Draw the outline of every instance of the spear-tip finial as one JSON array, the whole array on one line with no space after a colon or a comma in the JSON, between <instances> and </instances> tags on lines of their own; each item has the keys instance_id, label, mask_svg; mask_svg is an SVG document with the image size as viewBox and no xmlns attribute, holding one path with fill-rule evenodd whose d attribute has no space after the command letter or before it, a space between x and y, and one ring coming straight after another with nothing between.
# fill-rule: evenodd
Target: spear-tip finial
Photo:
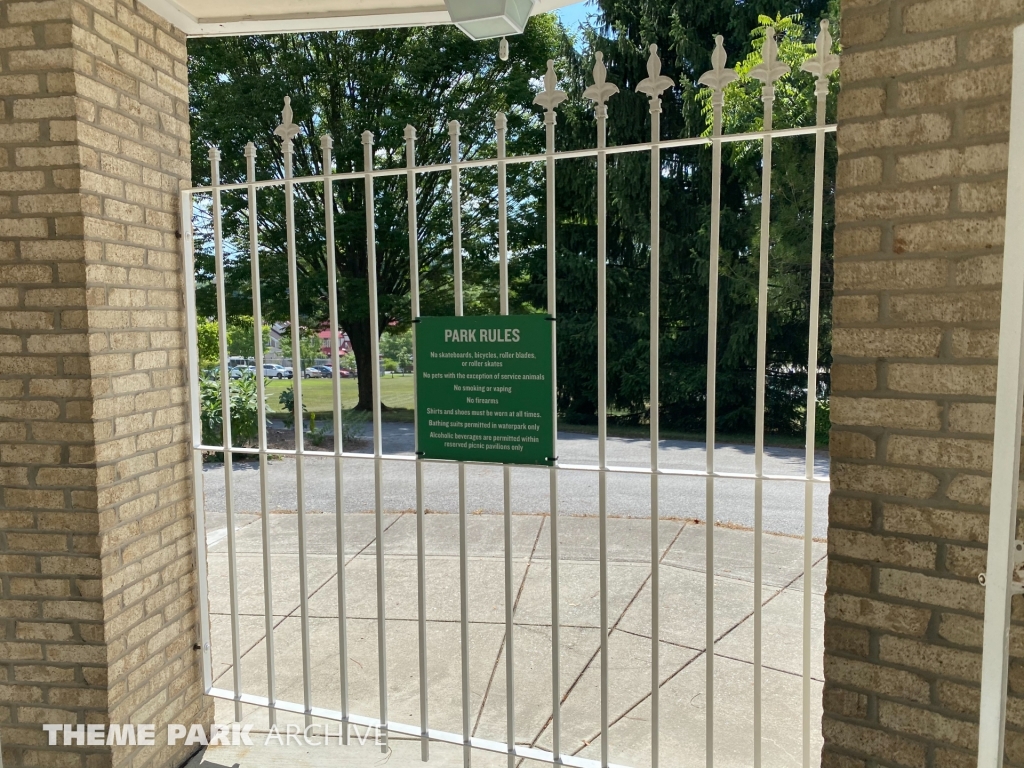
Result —
<instances>
[{"instance_id":1,"label":"spear-tip finial","mask_svg":"<svg viewBox=\"0 0 1024 768\"><path fill-rule=\"evenodd\" d=\"M284 106L281 115L281 123L274 131L275 135L279 136L284 144L290 144L291 140L298 134L300 129L293 121L293 113L290 96L284 96Z\"/></svg>"},{"instance_id":2,"label":"spear-tip finial","mask_svg":"<svg viewBox=\"0 0 1024 768\"><path fill-rule=\"evenodd\" d=\"M724 39L722 35L715 35L715 46L711 55L712 69L705 72L699 79L699 83L709 88L714 92L720 94L726 86L738 77L736 71L726 67L727 55L724 45Z\"/></svg>"},{"instance_id":3,"label":"spear-tip finial","mask_svg":"<svg viewBox=\"0 0 1024 768\"><path fill-rule=\"evenodd\" d=\"M658 48L656 44L649 45L650 55L647 62L648 77L638 83L636 90L649 96L652 102L652 109L656 106L655 102L660 99L661 93L674 85L674 81L667 76L661 74L662 62L657 53Z\"/></svg>"},{"instance_id":4,"label":"spear-tip finial","mask_svg":"<svg viewBox=\"0 0 1024 768\"><path fill-rule=\"evenodd\" d=\"M830 25L827 18L820 21L820 31L815 42L815 55L807 60L801 65L801 69L812 74L816 79L816 84L823 87L827 92L827 86L821 84L839 67L839 57L832 53L833 39L830 32ZM816 91L820 96L821 89L816 87Z\"/></svg>"},{"instance_id":5,"label":"spear-tip finial","mask_svg":"<svg viewBox=\"0 0 1024 768\"><path fill-rule=\"evenodd\" d=\"M561 103L567 98L566 93L557 88L557 77L554 67L554 61L550 59L547 62L546 72L543 78L544 90L535 97L534 103L544 108L546 111L551 112Z\"/></svg>"},{"instance_id":6,"label":"spear-tip finial","mask_svg":"<svg viewBox=\"0 0 1024 768\"><path fill-rule=\"evenodd\" d=\"M619 90L617 86L607 81L607 69L604 63L604 53L598 50L595 54L595 65L593 71L594 83L584 91L584 97L594 101L596 107L603 107L611 96L615 95Z\"/></svg>"},{"instance_id":7,"label":"spear-tip finial","mask_svg":"<svg viewBox=\"0 0 1024 768\"><path fill-rule=\"evenodd\" d=\"M762 82L766 88L773 87L773 83L790 72L790 66L778 60L778 44L776 40L774 27L767 27L761 53L762 61L750 70L750 76Z\"/></svg>"}]
</instances>

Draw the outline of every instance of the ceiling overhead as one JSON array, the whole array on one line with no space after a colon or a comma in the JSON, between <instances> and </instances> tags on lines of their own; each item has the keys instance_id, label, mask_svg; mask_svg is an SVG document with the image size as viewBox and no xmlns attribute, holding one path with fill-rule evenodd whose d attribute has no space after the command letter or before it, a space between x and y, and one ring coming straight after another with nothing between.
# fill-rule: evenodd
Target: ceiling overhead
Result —
<instances>
[{"instance_id":1,"label":"ceiling overhead","mask_svg":"<svg viewBox=\"0 0 1024 768\"><path fill-rule=\"evenodd\" d=\"M430 0L213 0L140 0L191 37L286 33L448 24L456 23L470 35L479 38L513 34L524 4L523 0ZM579 1L575 0L535 0L531 14L543 13ZM495 19L502 16L511 20L512 26L504 33L500 21ZM473 18L473 6L478 6L482 12L477 20ZM494 14L494 5L505 6L506 12ZM452 5L457 16L454 20L447 6Z\"/></svg>"}]
</instances>

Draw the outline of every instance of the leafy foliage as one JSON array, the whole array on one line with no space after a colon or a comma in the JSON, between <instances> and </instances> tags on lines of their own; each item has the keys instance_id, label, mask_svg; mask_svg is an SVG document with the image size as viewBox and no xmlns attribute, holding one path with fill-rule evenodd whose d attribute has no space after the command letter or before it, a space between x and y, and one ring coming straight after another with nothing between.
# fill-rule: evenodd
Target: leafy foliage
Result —
<instances>
[{"instance_id":1,"label":"leafy foliage","mask_svg":"<svg viewBox=\"0 0 1024 768\"><path fill-rule=\"evenodd\" d=\"M709 65L714 33L721 33L741 76L725 93L726 133L761 129L760 84L745 75L760 61L759 50L769 23L781 32L781 57L795 69L776 86L775 126L814 124L813 78L795 68L811 54L819 18L837 11L820 0L803 2L801 15L779 16L793 5L769 0L742 4L672 0L640 4L626 0L601 0L598 24L584 32L585 48L604 51L609 80L621 89L609 102L608 143L622 145L650 140L649 100L634 89L646 75L648 44L659 43L664 72L678 84L663 95L662 138L699 136L707 130L707 94L696 82ZM661 199L660 344L661 416L663 425L694 432L705 428L708 327L711 150L705 147L662 150ZM768 313L767 430L795 433L802 428L805 401L814 155L813 137L780 140L774 143ZM719 429L740 434L753 431L761 197L761 142L727 144L723 165L717 363L717 420ZM649 418L650 158L641 152L610 156L608 183L608 385L610 409L622 420L639 423ZM596 370L596 174L593 160L561 161L557 186L559 410L566 421L591 422L596 419L597 381L579 372ZM593 104L581 97L593 59L572 51L565 56L563 84L570 96L559 114L559 151L594 146ZM544 249L538 248L517 260L514 287L535 306L544 306ZM823 260L820 358L827 367L830 344L831 248L826 245ZM834 149L830 142L826 159L825 244L830 244ZM538 208L531 219L537 242L543 242L543 214Z\"/></svg>"},{"instance_id":2,"label":"leafy foliage","mask_svg":"<svg viewBox=\"0 0 1024 768\"><path fill-rule=\"evenodd\" d=\"M312 365L315 360L324 356L320 340L316 333L310 329L301 328L299 336L299 353L301 364L305 366ZM292 337L290 331L281 336L281 356L287 360L292 361L293 347ZM301 375L301 372L296 372L296 375Z\"/></svg>"},{"instance_id":3,"label":"leafy foliage","mask_svg":"<svg viewBox=\"0 0 1024 768\"><path fill-rule=\"evenodd\" d=\"M294 412L295 408L294 389L290 386L281 392L278 399L279 404L282 406L287 414L283 419L289 425L294 424ZM304 414L308 413L307 405L303 402L302 410Z\"/></svg>"},{"instance_id":4,"label":"leafy foliage","mask_svg":"<svg viewBox=\"0 0 1024 768\"><path fill-rule=\"evenodd\" d=\"M725 90L724 132L757 131L761 126L761 85L750 78L769 24L779 32L780 58L793 69L776 84L775 127L814 124L813 78L798 67L809 55L819 18L830 17L837 38L837 0L797 0L761 0L737 4L729 0L599 0L598 22L571 41L552 16L535 17L512 47L513 59L499 62L494 44L471 42L453 27L198 40L189 48L194 169L203 174L207 142L220 146L224 181L245 179L244 142L255 141L257 178L283 176L280 142L272 135L284 95L289 94L302 131L295 141L295 175L323 174L319 136L331 133L337 171L359 171L364 165L360 131L375 132L373 162L378 168L403 166L405 123L416 126L418 164L442 163L450 159L449 119L461 122L461 157L493 155L494 114L508 113L510 155L543 151L543 127L532 99L546 59L555 58L561 87L570 95L558 112L558 151L594 146L593 104L583 98L595 49L604 52L609 79L621 89L609 104L609 145L625 145L649 140L649 101L634 88L646 75L647 45L658 42L664 71L677 84L663 95L662 138L702 136L708 130L709 101L697 78L709 67L714 33L722 34L740 77ZM661 150L661 417L665 426L694 432L705 427L708 329L711 151L707 145ZM798 432L804 419L813 195L814 138L802 137L774 141L769 273L767 429L779 433ZM723 159L717 362L717 424L722 431L753 431L762 168L760 141L727 143ZM643 152L610 156L608 186L608 386L610 407L617 418L639 424L649 419L650 157ZM563 420L580 423L596 420L596 177L594 160L585 158L559 161L556 194L559 411ZM352 341L357 368L371 371L365 217L362 179L334 182L335 253L326 253L322 186L306 183L295 188L300 323L319 328L327 315L327 259L337 266L339 319ZM405 176L377 178L374 199L382 353L400 364L406 351L398 344L410 323ZM519 164L508 167L511 312L546 310L545 188L540 164ZM465 313L497 312L496 209L493 169L462 170ZM451 314L453 303L450 176L425 172L417 181L419 273L422 314ZM267 321L290 319L283 195L278 187L258 193L262 290ZM225 232L232 244L226 266L229 313L251 314L247 202L243 193L224 193ZM819 360L830 365L831 231L835 148L827 142ZM198 303L204 309L214 301L212 256L199 252ZM359 409L371 407L370 376L359 378ZM819 382L819 395L827 395L828 375Z\"/></svg>"},{"instance_id":5,"label":"leafy foliage","mask_svg":"<svg viewBox=\"0 0 1024 768\"><path fill-rule=\"evenodd\" d=\"M201 368L208 368L217 365L219 358L219 333L218 326L215 322L199 319L197 323L198 353Z\"/></svg>"},{"instance_id":6,"label":"leafy foliage","mask_svg":"<svg viewBox=\"0 0 1024 768\"><path fill-rule=\"evenodd\" d=\"M500 62L495 44L473 42L454 26L195 40L190 45L190 97L194 171L200 184L208 174L208 144L222 150L221 177L226 182L246 179L245 143L255 142L257 178L283 177L282 147L274 132L285 95L291 95L295 118L302 130L295 140L295 176L323 174L320 136L333 136L335 169L342 172L363 169L362 131L374 132L373 163L379 167L404 164L405 125L418 129L417 160L422 165L450 160L449 120L461 123L461 156L471 158L493 152L494 116L500 109L508 113L510 154L541 131L533 109L531 79L557 51L561 34L552 16L535 17L517 40L510 61ZM322 186L297 185L295 205L298 300L301 325L319 328L327 315L327 258L337 266L339 321L351 339L359 368L370 370L370 341L364 184L359 180L333 183L335 252L326 254ZM410 319L405 176L379 178L375 184L376 244L380 328L407 327ZM450 180L447 174L420 174L416 195L420 214L417 233L423 314L449 314L453 307ZM467 313L493 312L496 307L496 268L492 258L496 236L493 172L470 169L463 172L463 250ZM261 281L265 318L271 322L290 319L284 200L280 187L258 193ZM246 196L226 191L222 197L230 256L225 256L228 314L252 314ZM214 314L214 262L204 232L199 231L197 299L201 314ZM359 409L371 407L369 376L359 380ZM532 169L509 171L512 186L528 183Z\"/></svg>"},{"instance_id":7,"label":"leafy foliage","mask_svg":"<svg viewBox=\"0 0 1024 768\"><path fill-rule=\"evenodd\" d=\"M411 328L403 331L391 331L382 335L380 343L380 352L385 359L394 362L390 369L406 370L411 369L413 354L413 340Z\"/></svg>"},{"instance_id":8,"label":"leafy foliage","mask_svg":"<svg viewBox=\"0 0 1024 768\"><path fill-rule=\"evenodd\" d=\"M232 445L236 447L249 447L257 437L259 426L259 400L256 380L254 376L243 376L242 378L230 380L228 387ZM219 380L202 379L199 384L200 390L200 411L201 431L203 443L209 445L223 444L223 417L221 384Z\"/></svg>"},{"instance_id":9,"label":"leafy foliage","mask_svg":"<svg viewBox=\"0 0 1024 768\"><path fill-rule=\"evenodd\" d=\"M227 341L229 354L249 359L255 357L255 345L254 318L250 316L240 316L232 318L227 330ZM270 337L270 327L264 323L262 330L262 346L264 351L269 345Z\"/></svg>"}]
</instances>

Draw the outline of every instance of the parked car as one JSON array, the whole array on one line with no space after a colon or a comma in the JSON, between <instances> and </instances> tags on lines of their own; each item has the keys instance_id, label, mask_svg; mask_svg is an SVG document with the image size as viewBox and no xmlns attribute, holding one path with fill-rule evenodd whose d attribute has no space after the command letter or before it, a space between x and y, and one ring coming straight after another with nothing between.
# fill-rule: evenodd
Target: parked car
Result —
<instances>
[{"instance_id":1,"label":"parked car","mask_svg":"<svg viewBox=\"0 0 1024 768\"><path fill-rule=\"evenodd\" d=\"M356 378L356 374L352 371L344 368L339 368L339 377L344 379L345 378Z\"/></svg>"},{"instance_id":2,"label":"parked car","mask_svg":"<svg viewBox=\"0 0 1024 768\"><path fill-rule=\"evenodd\" d=\"M236 366L238 367L229 368L228 371L230 379L240 379L244 376L249 374L248 368L245 366Z\"/></svg>"},{"instance_id":3,"label":"parked car","mask_svg":"<svg viewBox=\"0 0 1024 768\"><path fill-rule=\"evenodd\" d=\"M281 371L284 378L288 379L292 379L294 376L294 372L292 367L282 367Z\"/></svg>"},{"instance_id":4,"label":"parked car","mask_svg":"<svg viewBox=\"0 0 1024 768\"><path fill-rule=\"evenodd\" d=\"M325 373L322 366L310 366L304 369L303 374L304 378L325 378L330 377L330 373Z\"/></svg>"},{"instance_id":5,"label":"parked car","mask_svg":"<svg viewBox=\"0 0 1024 768\"><path fill-rule=\"evenodd\" d=\"M264 376L268 378L283 379L285 375L284 371L286 370L283 366L276 364L264 364L263 366Z\"/></svg>"}]
</instances>

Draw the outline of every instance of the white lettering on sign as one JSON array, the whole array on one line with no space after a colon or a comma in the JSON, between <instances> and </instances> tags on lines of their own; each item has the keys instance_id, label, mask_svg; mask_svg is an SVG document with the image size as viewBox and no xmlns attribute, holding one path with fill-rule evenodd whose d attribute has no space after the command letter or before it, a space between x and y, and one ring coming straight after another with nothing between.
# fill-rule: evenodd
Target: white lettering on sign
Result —
<instances>
[{"instance_id":1,"label":"white lettering on sign","mask_svg":"<svg viewBox=\"0 0 1024 768\"><path fill-rule=\"evenodd\" d=\"M444 343L474 343L478 342L491 343L518 343L521 337L519 328L490 329L483 328L479 329L444 329Z\"/></svg>"}]
</instances>

